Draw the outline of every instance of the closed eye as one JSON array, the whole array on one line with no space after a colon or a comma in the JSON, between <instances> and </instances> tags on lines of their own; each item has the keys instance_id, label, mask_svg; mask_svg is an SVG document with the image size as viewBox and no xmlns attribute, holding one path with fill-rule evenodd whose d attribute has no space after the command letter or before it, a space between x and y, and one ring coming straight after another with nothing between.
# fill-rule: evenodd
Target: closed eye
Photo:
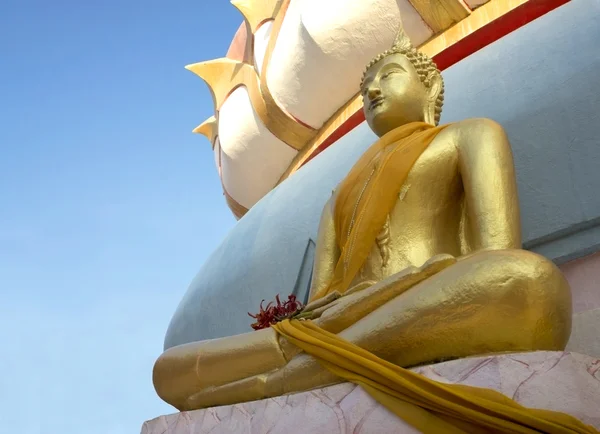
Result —
<instances>
[{"instance_id":1,"label":"closed eye","mask_svg":"<svg viewBox=\"0 0 600 434\"><path fill-rule=\"evenodd\" d=\"M393 70L391 70L382 75L382 77L380 78L384 79L395 73L401 72L399 70L395 69Z\"/></svg>"}]
</instances>

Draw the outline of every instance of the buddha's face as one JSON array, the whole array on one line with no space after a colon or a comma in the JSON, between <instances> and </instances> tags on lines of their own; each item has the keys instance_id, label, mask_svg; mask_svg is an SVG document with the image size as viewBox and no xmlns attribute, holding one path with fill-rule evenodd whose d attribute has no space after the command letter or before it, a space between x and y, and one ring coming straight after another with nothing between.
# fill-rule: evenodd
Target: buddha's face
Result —
<instances>
[{"instance_id":1,"label":"buddha's face","mask_svg":"<svg viewBox=\"0 0 600 434\"><path fill-rule=\"evenodd\" d=\"M365 76L362 88L364 114L367 121L372 130L380 137L393 129L408 123L418 121L424 121L431 98L431 91L421 81L417 72L409 60L403 54L393 54L387 56L368 69Z\"/></svg>"}]
</instances>

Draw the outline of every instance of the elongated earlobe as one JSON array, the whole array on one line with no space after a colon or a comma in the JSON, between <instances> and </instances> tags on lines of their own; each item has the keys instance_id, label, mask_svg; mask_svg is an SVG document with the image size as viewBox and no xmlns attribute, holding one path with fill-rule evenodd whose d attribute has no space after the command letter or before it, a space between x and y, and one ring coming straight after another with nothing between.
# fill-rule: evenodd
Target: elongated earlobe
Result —
<instances>
[{"instance_id":1,"label":"elongated earlobe","mask_svg":"<svg viewBox=\"0 0 600 434\"><path fill-rule=\"evenodd\" d=\"M430 73L428 77L428 81L430 85L428 88L428 101L425 116L425 122L430 123L428 124L436 125L436 104L439 96L443 89L443 81L441 75L438 73Z\"/></svg>"}]
</instances>

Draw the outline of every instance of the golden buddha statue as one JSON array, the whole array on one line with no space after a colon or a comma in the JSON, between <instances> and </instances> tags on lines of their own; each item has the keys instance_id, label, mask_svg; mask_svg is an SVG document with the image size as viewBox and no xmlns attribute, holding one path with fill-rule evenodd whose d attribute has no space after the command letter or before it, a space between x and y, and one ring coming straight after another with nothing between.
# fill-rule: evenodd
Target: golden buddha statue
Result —
<instances>
[{"instance_id":1,"label":"golden buddha statue","mask_svg":"<svg viewBox=\"0 0 600 434\"><path fill-rule=\"evenodd\" d=\"M309 302L302 315L323 329L365 349L383 359L403 367L484 354L544 350L563 350L569 338L571 325L571 298L568 284L555 265L543 257L521 249L519 205L510 144L502 127L489 119L472 119L437 127L443 102L443 81L439 71L430 59L415 49L401 29L393 48L377 56L368 66L361 86L367 123L381 139L367 151L336 190L322 212ZM303 352L272 327L235 336L181 345L165 350L154 366L154 385L160 397L182 411L260 399L326 386L342 381L310 355Z\"/></svg>"}]
</instances>

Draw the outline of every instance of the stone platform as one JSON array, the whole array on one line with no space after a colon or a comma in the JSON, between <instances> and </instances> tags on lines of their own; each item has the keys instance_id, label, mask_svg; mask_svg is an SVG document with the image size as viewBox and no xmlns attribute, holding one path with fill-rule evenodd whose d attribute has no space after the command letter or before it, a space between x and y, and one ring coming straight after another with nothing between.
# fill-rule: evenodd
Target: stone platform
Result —
<instances>
[{"instance_id":1,"label":"stone platform","mask_svg":"<svg viewBox=\"0 0 600 434\"><path fill-rule=\"evenodd\" d=\"M145 422L142 428L142 434L268 433L272 434L319 433L413 433L417 432L375 401L359 387L349 383L345 383L303 393L241 404L167 415ZM463 359L418 368L414 370L436 381L490 388L499 391L528 407L541 408L569 413L586 423L600 429L600 358L568 352L535 352Z\"/></svg>"}]
</instances>

